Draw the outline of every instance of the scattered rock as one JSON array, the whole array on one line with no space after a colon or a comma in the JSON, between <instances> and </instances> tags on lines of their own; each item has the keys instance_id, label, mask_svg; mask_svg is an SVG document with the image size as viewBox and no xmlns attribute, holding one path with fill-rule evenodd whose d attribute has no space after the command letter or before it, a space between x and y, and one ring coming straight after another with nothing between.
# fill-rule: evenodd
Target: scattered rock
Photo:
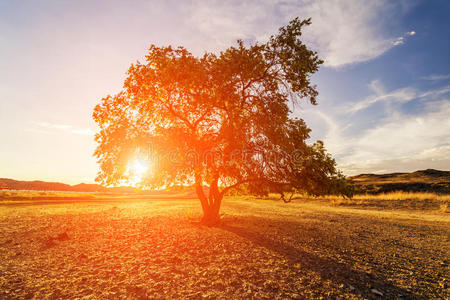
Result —
<instances>
[{"instance_id":1,"label":"scattered rock","mask_svg":"<svg viewBox=\"0 0 450 300\"><path fill-rule=\"evenodd\" d=\"M0 299L25 298L120 298L142 299L155 298L209 298L226 299L238 295L261 299L340 299L365 297L378 299L399 297L410 298L420 294L427 298L445 298L448 281L444 280L447 262L444 251L436 252L436 260L430 263L430 249L441 249L446 229L443 224L416 226L422 221L408 220L396 227L387 219L382 221L349 216L339 216L345 223L336 222L329 226L323 221L330 217L328 211L322 215L316 212L312 221L307 217L297 223L251 216L237 217L224 229L195 228L177 217L151 216L161 211L144 211L149 217L140 218L140 205L127 209L119 209L124 215L104 216L102 207L97 208L102 214L68 215L50 217L46 215L28 219L25 223L17 222L4 227L2 242L10 238L8 246L0 249L9 260L0 260L0 295ZM415 244L415 240L431 245L422 249L402 246ZM413 260L415 267L414 277L409 276L410 265ZM390 284L394 273L398 281L399 287ZM402 260L392 258L391 253L401 253ZM316 220L325 227L322 231L316 230ZM366 239L354 239L361 231L366 235ZM45 252L40 248L44 243L47 248L57 246ZM344 265L355 266L356 272ZM57 286L61 292L52 293ZM21 247L13 247L17 240ZM13 258L21 250L21 257ZM27 233L34 226L37 230Z\"/></svg>"},{"instance_id":2,"label":"scattered rock","mask_svg":"<svg viewBox=\"0 0 450 300\"><path fill-rule=\"evenodd\" d=\"M0 244L0 246L6 245L13 242L13 240L11 239L9 239L4 242Z\"/></svg>"},{"instance_id":3,"label":"scattered rock","mask_svg":"<svg viewBox=\"0 0 450 300\"><path fill-rule=\"evenodd\" d=\"M48 249L53 247L57 245L56 244L53 239L54 238L49 238L45 240L44 243L43 247L44 249Z\"/></svg>"},{"instance_id":4,"label":"scattered rock","mask_svg":"<svg viewBox=\"0 0 450 300\"><path fill-rule=\"evenodd\" d=\"M371 289L371 292L376 295L381 296L383 296L383 293L380 291L376 289Z\"/></svg>"},{"instance_id":5,"label":"scattered rock","mask_svg":"<svg viewBox=\"0 0 450 300\"><path fill-rule=\"evenodd\" d=\"M64 241L69 239L69 237L67 233L68 232L64 232L59 234L55 237L55 239L60 241Z\"/></svg>"},{"instance_id":6,"label":"scattered rock","mask_svg":"<svg viewBox=\"0 0 450 300\"><path fill-rule=\"evenodd\" d=\"M82 253L83 254L78 255L78 259L87 259L88 257L88 256Z\"/></svg>"},{"instance_id":7,"label":"scattered rock","mask_svg":"<svg viewBox=\"0 0 450 300\"><path fill-rule=\"evenodd\" d=\"M57 288L55 289L54 290L50 296L50 299L60 299L62 298L61 291L61 290Z\"/></svg>"}]
</instances>

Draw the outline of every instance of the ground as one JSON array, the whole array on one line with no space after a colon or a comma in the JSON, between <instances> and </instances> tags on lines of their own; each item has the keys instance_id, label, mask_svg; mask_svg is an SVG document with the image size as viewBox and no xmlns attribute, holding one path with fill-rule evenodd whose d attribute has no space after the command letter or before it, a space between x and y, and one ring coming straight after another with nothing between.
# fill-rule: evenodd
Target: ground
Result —
<instances>
[{"instance_id":1,"label":"ground","mask_svg":"<svg viewBox=\"0 0 450 300\"><path fill-rule=\"evenodd\" d=\"M38 299L101 298L207 298L222 299L239 298L286 299L320 298L329 299L391 298L447 298L449 272L448 261L450 226L448 213L439 211L393 210L351 206L337 206L318 201L297 199L288 204L272 199L257 199L249 197L227 197L222 204L223 223L215 228L197 225L190 220L200 215L199 200L165 196L159 198L155 195L146 197L117 197L109 201L105 199L64 200L38 201L0 201L0 298L34 298Z\"/></svg>"}]
</instances>

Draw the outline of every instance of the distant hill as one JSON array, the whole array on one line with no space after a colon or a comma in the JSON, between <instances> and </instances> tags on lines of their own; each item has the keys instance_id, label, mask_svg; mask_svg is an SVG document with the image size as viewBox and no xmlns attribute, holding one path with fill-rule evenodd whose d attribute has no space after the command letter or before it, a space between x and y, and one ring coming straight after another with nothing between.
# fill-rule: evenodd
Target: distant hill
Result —
<instances>
[{"instance_id":1,"label":"distant hill","mask_svg":"<svg viewBox=\"0 0 450 300\"><path fill-rule=\"evenodd\" d=\"M83 183L75 185L70 185L62 183L57 182L33 181L22 181L5 178L0 178L0 189L25 190L53 191L62 191L85 192L105 192L109 191L109 189L100 185L94 184L85 184Z\"/></svg>"},{"instance_id":2,"label":"distant hill","mask_svg":"<svg viewBox=\"0 0 450 300\"><path fill-rule=\"evenodd\" d=\"M348 177L359 190L362 193L384 193L396 191L417 192L430 192L444 194L450 194L450 171L443 171L431 169L421 170L410 173L372 174L364 174ZM123 186L119 187L111 187L107 188L97 184L84 184L70 185L57 182L31 181L21 181L4 178L0 178L0 189L25 190L54 191L93 192L130 193L137 191L132 187ZM182 191L196 193L191 187L177 187L170 192L178 192Z\"/></svg>"},{"instance_id":3,"label":"distant hill","mask_svg":"<svg viewBox=\"0 0 450 300\"><path fill-rule=\"evenodd\" d=\"M417 192L429 192L443 194L450 194L450 171L443 171L431 169L421 170L409 173L374 174L361 174L356 176L348 177L362 193L370 193L374 194L379 193L384 193L396 191Z\"/></svg>"},{"instance_id":4,"label":"distant hill","mask_svg":"<svg viewBox=\"0 0 450 300\"><path fill-rule=\"evenodd\" d=\"M194 196L196 195L194 187L176 186L164 191L141 191L129 186L106 187L96 184L87 184L83 183L75 185L70 185L57 182L33 181L22 181L5 178L0 178L0 190L4 189L11 190L20 190L43 191L52 191L75 192L98 192L123 194L124 193L157 194L165 193L174 194L181 194ZM204 187L205 191L208 192L208 188Z\"/></svg>"}]
</instances>

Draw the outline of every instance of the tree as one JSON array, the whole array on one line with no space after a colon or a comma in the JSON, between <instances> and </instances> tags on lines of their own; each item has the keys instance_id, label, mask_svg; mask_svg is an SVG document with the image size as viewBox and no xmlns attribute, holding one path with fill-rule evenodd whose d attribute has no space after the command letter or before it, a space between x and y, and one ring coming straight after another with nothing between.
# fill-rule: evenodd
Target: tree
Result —
<instances>
[{"instance_id":1,"label":"tree","mask_svg":"<svg viewBox=\"0 0 450 300\"><path fill-rule=\"evenodd\" d=\"M332 182L336 175L335 162L325 151L322 144L309 145L305 142L309 137L310 130L302 119L291 118L290 106L304 99L315 105L318 92L309 79L323 62L314 51L308 49L300 40L302 28L311 23L310 19L301 21L297 17L265 43L246 46L242 41L218 54L206 53L200 57L195 57L183 47L176 48L151 46L144 63L132 64L128 71L123 90L114 96L107 96L95 107L93 117L101 129L95 138L99 145L95 152L101 168L97 181L108 185L117 183L127 177L126 166L138 149L147 149L150 144L154 165L152 171L143 180L143 185L153 188L184 184L194 185L203 210L202 223L215 225L219 220L219 211L223 196L230 190L244 184L255 190L263 190L268 186L289 186L297 189L306 188L315 193L323 193L318 186Z\"/></svg>"},{"instance_id":2,"label":"tree","mask_svg":"<svg viewBox=\"0 0 450 300\"><path fill-rule=\"evenodd\" d=\"M291 155L279 155L276 164L272 169L278 171L273 174L275 178L265 180L264 184L259 184L262 182L251 182L244 187L244 192L250 193L260 196L266 196L270 193L278 193L284 202L290 202L296 193L305 193L312 196L331 195L339 195L347 198L351 198L355 192L355 188L336 167L336 162L325 149L322 141L318 141L311 145L304 144L304 140L299 139L301 144L292 144ZM293 132L288 140L294 141L299 132ZM286 198L286 193L290 193L289 198ZM300 126L306 126L303 122ZM308 130L303 132L309 132L309 128ZM283 157L282 161L279 157Z\"/></svg>"}]
</instances>

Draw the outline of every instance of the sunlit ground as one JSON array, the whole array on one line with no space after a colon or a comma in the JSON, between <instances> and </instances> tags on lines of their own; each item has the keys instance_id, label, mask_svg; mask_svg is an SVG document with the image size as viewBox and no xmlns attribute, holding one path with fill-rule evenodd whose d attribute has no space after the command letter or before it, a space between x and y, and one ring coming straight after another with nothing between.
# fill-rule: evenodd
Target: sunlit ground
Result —
<instances>
[{"instance_id":1,"label":"sunlit ground","mask_svg":"<svg viewBox=\"0 0 450 300\"><path fill-rule=\"evenodd\" d=\"M40 205L30 205L28 201L4 202L0 207L0 298L80 298L86 296L97 298L217 298L221 299L242 298L346 298L407 297L446 298L450 220L449 215L438 210L381 210L377 208L326 205L322 202L299 200L286 204L281 201L254 199L250 197L225 198L223 208L223 225L217 229L190 224L189 219L200 215L199 202L188 195L167 194L163 197L154 195L129 197L118 196L114 199L95 196L76 203L56 204L40 199Z\"/></svg>"}]
</instances>

